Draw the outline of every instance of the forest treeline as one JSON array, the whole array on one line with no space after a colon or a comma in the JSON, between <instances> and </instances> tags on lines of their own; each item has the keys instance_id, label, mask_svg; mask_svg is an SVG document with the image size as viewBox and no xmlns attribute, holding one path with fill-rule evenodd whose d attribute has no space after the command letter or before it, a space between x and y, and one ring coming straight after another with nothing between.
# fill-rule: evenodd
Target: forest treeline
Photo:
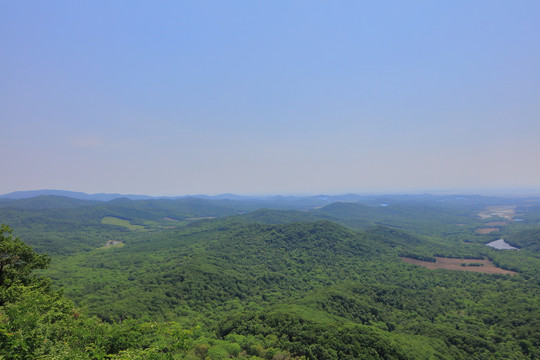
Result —
<instances>
[{"instance_id":1,"label":"forest treeline","mask_svg":"<svg viewBox=\"0 0 540 360\"><path fill-rule=\"evenodd\" d=\"M518 251L496 251L483 245L490 237L472 231L483 221L471 216L471 208L447 206L438 213L436 207L424 205L425 219L410 227L410 219L421 214L419 204L410 205L411 214L405 214L405 203L393 215L385 214L384 220L398 226L369 223L360 226L352 221L365 205L353 204L317 212L261 210L244 214L176 223L174 228L166 228L157 223L146 223L144 231L129 229L121 225L104 225L97 216L94 221L78 220L69 209L4 209L1 213L29 226L23 231L42 249L52 245L45 241L48 234L56 234L58 240L49 270L49 257L35 252L3 225L0 246L0 354L6 359L40 358L47 359L229 359L502 359L534 359L540 357L540 300L539 259L536 244L528 235L535 234L534 224L526 223L523 229L510 224L505 231L524 247ZM491 258L497 265L520 272L515 276L428 269L401 262L400 254L431 258L435 256ZM62 239L64 233L79 241L74 244ZM122 246L104 244L110 239L118 239ZM122 219L138 223L124 214ZM99 216L120 216L105 212ZM445 218L448 224L438 228Z\"/></svg>"}]
</instances>

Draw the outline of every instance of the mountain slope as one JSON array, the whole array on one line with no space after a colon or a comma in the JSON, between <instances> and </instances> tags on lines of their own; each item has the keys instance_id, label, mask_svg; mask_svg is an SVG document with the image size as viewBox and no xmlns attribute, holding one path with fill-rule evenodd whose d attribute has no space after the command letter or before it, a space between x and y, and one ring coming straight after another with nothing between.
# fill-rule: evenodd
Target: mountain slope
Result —
<instances>
[{"instance_id":1,"label":"mountain slope","mask_svg":"<svg viewBox=\"0 0 540 360\"><path fill-rule=\"evenodd\" d=\"M0 202L0 207L7 207L21 209L70 209L88 206L92 206L100 203L96 201L84 200L64 196L52 195L41 195L36 197L16 199L6 199Z\"/></svg>"},{"instance_id":2,"label":"mountain slope","mask_svg":"<svg viewBox=\"0 0 540 360\"><path fill-rule=\"evenodd\" d=\"M275 336L274 345L297 355L304 355L314 359L327 358L353 359L364 356L365 347L376 352L380 358L401 358L494 359L520 353L517 359L527 359L515 343L524 337L533 345L540 342L533 330L539 327L538 284L525 278L441 270L431 270L402 262L397 255L397 248L416 247L420 249L430 242L398 230L376 226L360 233L327 221L270 225L257 223L251 225L234 217L195 222L182 228L150 233L142 233L126 242L125 246L97 249L64 259L48 273L65 288L65 293L92 312L109 321L132 317L151 319L181 319L188 324L201 323L223 336Z\"/></svg>"},{"instance_id":3,"label":"mountain slope","mask_svg":"<svg viewBox=\"0 0 540 360\"><path fill-rule=\"evenodd\" d=\"M108 201L112 200L116 198L124 197L136 200L144 199L148 199L152 198L151 196L141 195L132 195L110 194L98 193L100 194L89 194L81 192L68 191L64 190L32 190L28 191L18 191L5 194L0 196L0 198L18 199L22 199L31 198L42 196L59 196L82 200L101 201Z\"/></svg>"}]
</instances>

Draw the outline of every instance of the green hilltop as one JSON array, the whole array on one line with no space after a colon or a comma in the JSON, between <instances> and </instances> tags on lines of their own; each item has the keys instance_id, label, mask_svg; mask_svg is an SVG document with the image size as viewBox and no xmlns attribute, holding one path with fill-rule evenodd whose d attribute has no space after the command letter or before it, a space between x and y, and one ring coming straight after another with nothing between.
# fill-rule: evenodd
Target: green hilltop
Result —
<instances>
[{"instance_id":1,"label":"green hilltop","mask_svg":"<svg viewBox=\"0 0 540 360\"><path fill-rule=\"evenodd\" d=\"M252 199L213 199L201 198L92 201L51 196L0 201L0 222L11 224L15 237L4 226L1 239L2 266L0 289L0 354L7 359L31 358L86 359L422 359L534 359L539 357L540 297L538 239L540 213L531 199L513 199L513 216L524 221L505 221L497 233L482 234L474 230L503 223L498 217L480 218L477 213L498 204L494 198L457 199L425 196L376 199L312 206L313 198L303 203L308 207L298 210L299 198L287 208L284 201ZM466 271L434 270L401 261L401 256L433 262L436 256L467 259L489 259L502 268L517 271L515 276ZM483 244L501 236L522 249L518 251L498 251ZM52 261L48 270L44 258L16 239L17 235L40 253L49 253ZM23 252L28 255L22 263L15 259ZM501 199L501 204L508 207L509 199Z\"/></svg>"}]
</instances>

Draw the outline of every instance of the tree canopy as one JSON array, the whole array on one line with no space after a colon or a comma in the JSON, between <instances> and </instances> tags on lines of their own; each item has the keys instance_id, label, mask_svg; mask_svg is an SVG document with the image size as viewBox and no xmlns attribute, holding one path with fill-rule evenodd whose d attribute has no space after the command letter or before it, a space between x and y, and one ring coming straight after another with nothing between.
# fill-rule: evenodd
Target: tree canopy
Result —
<instances>
[{"instance_id":1,"label":"tree canopy","mask_svg":"<svg viewBox=\"0 0 540 360\"><path fill-rule=\"evenodd\" d=\"M27 284L32 280L31 274L33 270L46 268L50 264L50 259L45 255L37 254L33 249L18 238L11 236L12 229L6 225L2 224L0 228L0 288L4 290L10 287L16 282Z\"/></svg>"}]
</instances>

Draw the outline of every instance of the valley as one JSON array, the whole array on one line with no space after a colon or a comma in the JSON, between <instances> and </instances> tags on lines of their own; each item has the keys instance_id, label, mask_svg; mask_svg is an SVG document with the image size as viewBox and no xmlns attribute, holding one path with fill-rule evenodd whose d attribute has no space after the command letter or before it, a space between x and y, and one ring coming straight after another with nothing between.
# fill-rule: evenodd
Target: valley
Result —
<instances>
[{"instance_id":1,"label":"valley","mask_svg":"<svg viewBox=\"0 0 540 360\"><path fill-rule=\"evenodd\" d=\"M26 199L0 199L0 221L13 228L13 236L19 237L41 254L48 254L52 260L48 269L37 270L37 274L51 279L51 285L34 294L42 304L38 309L29 303L34 295L19 297L6 290L0 310L2 350L22 354L66 354L75 358L238 359L533 359L539 356L540 300L540 252L540 199L416 195L374 196L350 196L344 201L333 201L331 197L209 199L205 198L83 200L51 195ZM498 250L484 245L501 238L521 250ZM58 330L50 315L53 308L57 315L67 332ZM509 222L510 211L524 221ZM21 283L21 291L34 291ZM476 231L496 227L499 231ZM27 351L16 347L25 342ZM84 337L85 349L79 346Z\"/></svg>"}]
</instances>

